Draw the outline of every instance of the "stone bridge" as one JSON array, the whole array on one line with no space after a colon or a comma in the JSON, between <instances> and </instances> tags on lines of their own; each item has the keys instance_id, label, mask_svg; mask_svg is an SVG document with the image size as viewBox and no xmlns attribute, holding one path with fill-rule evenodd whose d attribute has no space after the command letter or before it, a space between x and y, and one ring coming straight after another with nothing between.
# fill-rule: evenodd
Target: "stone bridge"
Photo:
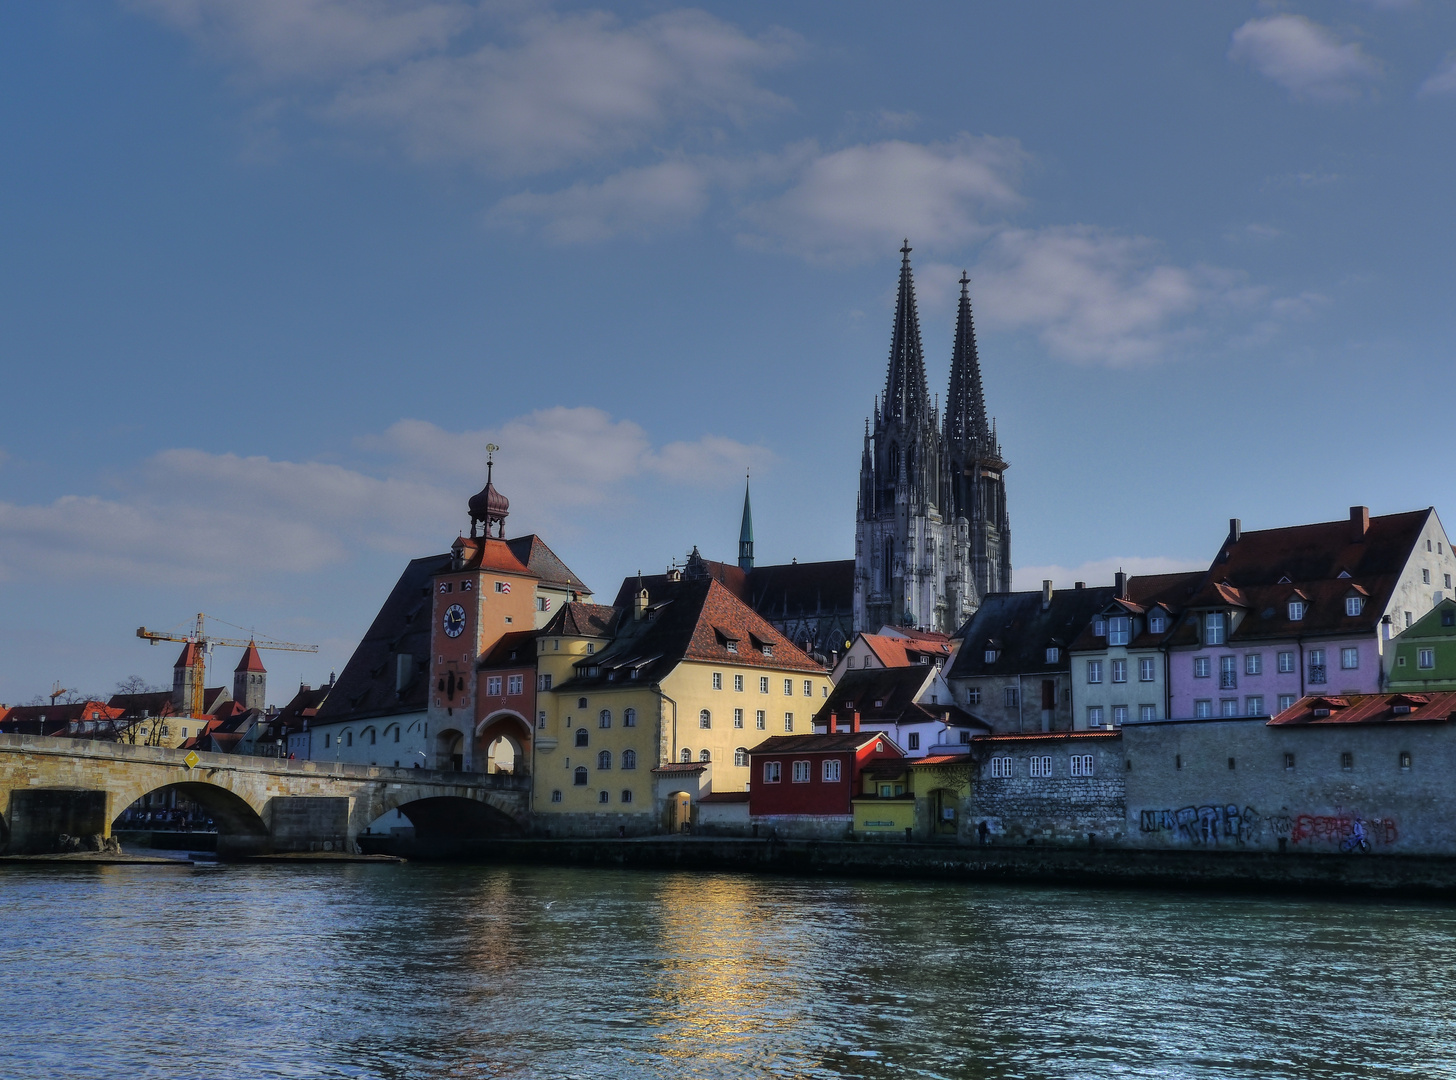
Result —
<instances>
[{"instance_id":1,"label":"stone bridge","mask_svg":"<svg viewBox=\"0 0 1456 1080\"><path fill-rule=\"evenodd\" d=\"M113 743L22 735L0 735L0 848L14 854L55 850L59 834L110 836L112 824L135 800L160 789L174 790L206 808L217 826L219 855L228 856L316 850L353 850L356 838L384 813L397 809L412 822L421 841L522 835L529 810L529 778L502 774L443 772L196 752L190 766L187 751Z\"/></svg>"}]
</instances>

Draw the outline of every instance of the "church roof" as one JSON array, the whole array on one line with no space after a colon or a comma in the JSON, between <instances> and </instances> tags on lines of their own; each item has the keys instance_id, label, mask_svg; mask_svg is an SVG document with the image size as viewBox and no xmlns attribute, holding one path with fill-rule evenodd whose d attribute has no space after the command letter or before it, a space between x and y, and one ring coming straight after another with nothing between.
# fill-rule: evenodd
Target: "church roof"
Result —
<instances>
[{"instance_id":1,"label":"church roof","mask_svg":"<svg viewBox=\"0 0 1456 1080\"><path fill-rule=\"evenodd\" d=\"M234 669L235 673L241 672L266 673L266 669L262 661L258 649L251 639L239 663Z\"/></svg>"},{"instance_id":2,"label":"church roof","mask_svg":"<svg viewBox=\"0 0 1456 1080\"><path fill-rule=\"evenodd\" d=\"M909 254L911 250L907 239L901 250L902 259L891 348L884 397L880 410L884 418L905 421L922 421L930 410L920 331Z\"/></svg>"},{"instance_id":3,"label":"church roof","mask_svg":"<svg viewBox=\"0 0 1456 1080\"><path fill-rule=\"evenodd\" d=\"M740 543L752 543L754 539L750 499L749 486L746 479L745 486L745 493L740 533Z\"/></svg>"},{"instance_id":4,"label":"church roof","mask_svg":"<svg viewBox=\"0 0 1456 1080\"><path fill-rule=\"evenodd\" d=\"M963 272L950 376L949 393L946 404L944 423L945 438L953 444L977 443L990 451L990 430L987 419L968 285L968 277Z\"/></svg>"}]
</instances>

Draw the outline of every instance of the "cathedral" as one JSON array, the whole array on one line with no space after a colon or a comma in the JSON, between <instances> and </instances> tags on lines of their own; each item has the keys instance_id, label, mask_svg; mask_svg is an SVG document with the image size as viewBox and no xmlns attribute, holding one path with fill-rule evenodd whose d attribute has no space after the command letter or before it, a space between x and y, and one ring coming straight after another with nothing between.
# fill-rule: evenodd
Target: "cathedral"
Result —
<instances>
[{"instance_id":1,"label":"cathedral","mask_svg":"<svg viewBox=\"0 0 1456 1080\"><path fill-rule=\"evenodd\" d=\"M887 624L954 633L978 607L985 594L1011 589L1010 534L1004 487L1004 462L994 427L988 425L966 275L962 277L948 394L943 416L929 397L907 241L904 245L885 390L866 425L857 506L852 619L856 630L873 631Z\"/></svg>"}]
</instances>

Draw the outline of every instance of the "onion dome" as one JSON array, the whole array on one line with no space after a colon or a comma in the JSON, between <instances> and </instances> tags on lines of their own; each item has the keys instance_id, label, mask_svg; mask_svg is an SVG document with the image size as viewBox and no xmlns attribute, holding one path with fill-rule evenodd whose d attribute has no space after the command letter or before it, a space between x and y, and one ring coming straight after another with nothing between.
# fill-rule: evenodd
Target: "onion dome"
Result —
<instances>
[{"instance_id":1,"label":"onion dome","mask_svg":"<svg viewBox=\"0 0 1456 1080\"><path fill-rule=\"evenodd\" d=\"M508 516L509 500L494 487L491 478L494 463L488 462L488 478L485 487L469 499L468 510L472 525L472 536L475 536L475 525L484 522L486 535L490 535L492 525L499 523L503 534L503 519Z\"/></svg>"}]
</instances>

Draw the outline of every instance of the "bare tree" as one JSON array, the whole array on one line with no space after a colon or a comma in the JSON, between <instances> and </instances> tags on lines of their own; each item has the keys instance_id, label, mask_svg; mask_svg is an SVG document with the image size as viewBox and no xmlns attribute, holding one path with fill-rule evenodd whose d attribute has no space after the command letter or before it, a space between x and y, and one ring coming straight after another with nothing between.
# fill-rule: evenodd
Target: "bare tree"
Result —
<instances>
[{"instance_id":1,"label":"bare tree","mask_svg":"<svg viewBox=\"0 0 1456 1080\"><path fill-rule=\"evenodd\" d=\"M142 695L162 692L168 688L151 684L138 675L132 675L116 683L116 694L128 697L123 714L117 721L119 737L125 742L135 745L140 740L146 745L159 746L162 741L162 728L161 717L148 717L145 709L138 704L138 698ZM140 721L151 719L151 724L143 725Z\"/></svg>"}]
</instances>

